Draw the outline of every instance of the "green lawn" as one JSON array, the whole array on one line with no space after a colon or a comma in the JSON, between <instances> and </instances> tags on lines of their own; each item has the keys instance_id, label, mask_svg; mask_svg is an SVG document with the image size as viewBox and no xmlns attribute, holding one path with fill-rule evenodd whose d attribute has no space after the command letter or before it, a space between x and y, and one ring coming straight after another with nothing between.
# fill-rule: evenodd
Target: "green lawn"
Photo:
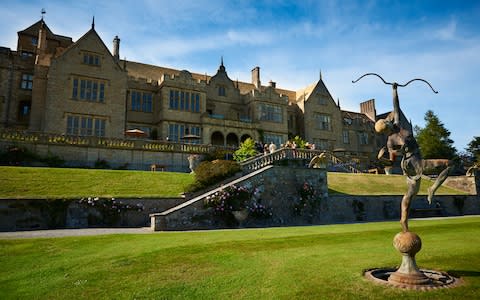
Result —
<instances>
[{"instance_id":1,"label":"green lawn","mask_svg":"<svg viewBox=\"0 0 480 300\"><path fill-rule=\"evenodd\" d=\"M330 194L366 195L403 195L406 191L407 188L406 177L401 175L387 175L365 174L339 173L328 173L327 180ZM445 195L466 194L466 193L458 190L443 186L441 186L436 193L438 195ZM419 195L426 195L428 187L432 185L433 181L426 179L422 179Z\"/></svg>"},{"instance_id":2,"label":"green lawn","mask_svg":"<svg viewBox=\"0 0 480 300\"><path fill-rule=\"evenodd\" d=\"M137 171L57 168L9 167L0 167L0 198L7 199L16 199L75 198L95 196L100 197L177 197L184 191L186 187L194 181L194 176L186 173ZM364 174L328 173L328 180L330 194L375 195L400 195L406 192L406 178L398 175L393 176ZM463 192L445 187L441 187L436 194L464 194ZM424 180L419 194L426 194L427 187L433 183Z\"/></svg>"},{"instance_id":3,"label":"green lawn","mask_svg":"<svg viewBox=\"0 0 480 300\"><path fill-rule=\"evenodd\" d=\"M184 191L185 187L194 182L194 175L185 173L163 172L112 170L86 169L60 168L7 167L0 167L0 198L36 199L53 198L75 198L95 196L102 197L177 197Z\"/></svg>"},{"instance_id":4,"label":"green lawn","mask_svg":"<svg viewBox=\"0 0 480 300\"><path fill-rule=\"evenodd\" d=\"M417 256L417 263L421 268L446 271L462 277L464 284L460 287L427 291L399 290L375 284L363 278L362 271L369 268L395 266L401 262L400 254L392 247L392 238L400 229L398 222L390 222L279 228L202 231L192 232L164 232L140 235L112 235L47 239L32 239L0 240L0 299L259 299L480 299L480 217L465 217L433 220L411 220L411 229L419 234L424 246Z\"/></svg>"}]
</instances>

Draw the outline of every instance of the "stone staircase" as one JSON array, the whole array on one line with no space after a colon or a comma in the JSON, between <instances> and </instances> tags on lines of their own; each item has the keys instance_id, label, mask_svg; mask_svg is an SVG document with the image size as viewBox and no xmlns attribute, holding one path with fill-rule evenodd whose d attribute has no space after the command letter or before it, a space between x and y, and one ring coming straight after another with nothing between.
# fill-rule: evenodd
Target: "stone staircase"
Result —
<instances>
[{"instance_id":1,"label":"stone staircase","mask_svg":"<svg viewBox=\"0 0 480 300\"><path fill-rule=\"evenodd\" d=\"M221 190L233 185L237 185L253 179L257 176L261 176L262 173L267 172L276 165L286 165L291 164L297 168L306 169L311 159L317 155L324 153L327 160L327 169L332 168L341 169L353 173L361 173L361 171L355 168L348 163L343 161L329 152L315 150L297 149L288 149L284 148L265 155L258 155L240 163L243 174L241 177L236 177L229 181L224 182L221 186L212 188L212 189L194 197L179 205L159 213L155 213L150 215L152 230L166 230L169 226L168 224L174 222L181 222L188 228L189 219L203 209L203 200L207 197Z\"/></svg>"},{"instance_id":2,"label":"stone staircase","mask_svg":"<svg viewBox=\"0 0 480 300\"><path fill-rule=\"evenodd\" d=\"M151 229L155 231L159 230L163 230L167 227L166 225L167 219L169 215L189 208L193 208L193 213L189 211L189 214L195 214L195 210L200 210L203 205L203 200L207 197L230 186L238 184L243 182L264 172L273 167L273 165L268 165L248 173L248 174L242 176L222 185L219 187L214 188L183 203L167 210L163 212L159 213L150 214L151 224Z\"/></svg>"}]
</instances>

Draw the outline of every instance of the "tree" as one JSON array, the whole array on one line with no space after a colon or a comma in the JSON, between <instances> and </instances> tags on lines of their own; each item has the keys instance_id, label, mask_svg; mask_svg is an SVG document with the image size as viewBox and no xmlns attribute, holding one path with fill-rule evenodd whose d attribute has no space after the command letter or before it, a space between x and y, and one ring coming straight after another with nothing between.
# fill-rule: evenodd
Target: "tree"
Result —
<instances>
[{"instance_id":1,"label":"tree","mask_svg":"<svg viewBox=\"0 0 480 300\"><path fill-rule=\"evenodd\" d=\"M239 162L251 157L256 156L257 152L255 145L255 141L251 138L247 138L242 144L241 142L239 149L235 151L233 156L234 160L239 161Z\"/></svg>"},{"instance_id":2,"label":"tree","mask_svg":"<svg viewBox=\"0 0 480 300\"><path fill-rule=\"evenodd\" d=\"M299 136L297 136L299 135L295 136L293 140L297 146L297 148L302 149L304 149L306 144L306 141Z\"/></svg>"},{"instance_id":3,"label":"tree","mask_svg":"<svg viewBox=\"0 0 480 300\"><path fill-rule=\"evenodd\" d=\"M425 129L415 125L416 140L419 145L422 156L426 159L442 158L447 159L453 159L456 155L456 150L453 144L453 140L450 139L450 131L445 128L443 123L439 119L431 110L428 110L425 115L424 119L426 123Z\"/></svg>"},{"instance_id":4,"label":"tree","mask_svg":"<svg viewBox=\"0 0 480 300\"><path fill-rule=\"evenodd\" d=\"M478 137L474 137L471 142L467 145L468 147L466 148L467 152L468 152L471 154L475 161L480 162L480 136L476 136Z\"/></svg>"}]
</instances>

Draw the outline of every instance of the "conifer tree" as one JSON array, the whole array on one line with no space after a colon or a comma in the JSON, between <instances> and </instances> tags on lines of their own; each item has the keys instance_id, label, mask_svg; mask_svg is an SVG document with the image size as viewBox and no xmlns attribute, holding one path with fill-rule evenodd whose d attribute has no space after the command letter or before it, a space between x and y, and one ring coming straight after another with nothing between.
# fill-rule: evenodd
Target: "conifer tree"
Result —
<instances>
[{"instance_id":1,"label":"conifer tree","mask_svg":"<svg viewBox=\"0 0 480 300\"><path fill-rule=\"evenodd\" d=\"M480 162L480 136L475 136L472 140L467 146L468 146L466 150L468 151L477 162Z\"/></svg>"},{"instance_id":2,"label":"conifer tree","mask_svg":"<svg viewBox=\"0 0 480 300\"><path fill-rule=\"evenodd\" d=\"M453 144L453 140L450 139L450 131L445 128L444 125L434 113L432 110L428 110L425 115L424 119L426 123L425 129L415 125L416 140L419 145L422 156L426 159L453 159L456 155L456 150Z\"/></svg>"}]
</instances>

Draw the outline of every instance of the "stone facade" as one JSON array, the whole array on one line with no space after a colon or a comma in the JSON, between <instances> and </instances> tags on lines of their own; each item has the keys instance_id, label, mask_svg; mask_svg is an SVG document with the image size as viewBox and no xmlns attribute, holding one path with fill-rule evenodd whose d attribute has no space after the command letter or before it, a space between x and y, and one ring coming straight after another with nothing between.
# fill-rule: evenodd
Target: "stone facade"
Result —
<instances>
[{"instance_id":1,"label":"stone facade","mask_svg":"<svg viewBox=\"0 0 480 300\"><path fill-rule=\"evenodd\" d=\"M137 129L144 131L148 139L185 143L196 143L235 147L248 137L268 143L273 141L278 146L297 135L316 145L316 149L335 151L349 160L356 161L361 169L367 169L376 155L377 143L374 137L373 126L376 118L375 103L371 100L361 103L361 113L342 111L339 102L335 103L322 78L307 87L296 91L281 89L271 80L266 86L261 83L260 67L253 67L251 82L241 82L230 79L222 59L215 75L200 74L120 59L120 39L115 36L111 53L93 26L77 41L52 33L43 19L18 33L18 44L16 52L6 48L0 48L0 124L4 128L54 134L124 138L126 130Z\"/></svg>"}]
</instances>

